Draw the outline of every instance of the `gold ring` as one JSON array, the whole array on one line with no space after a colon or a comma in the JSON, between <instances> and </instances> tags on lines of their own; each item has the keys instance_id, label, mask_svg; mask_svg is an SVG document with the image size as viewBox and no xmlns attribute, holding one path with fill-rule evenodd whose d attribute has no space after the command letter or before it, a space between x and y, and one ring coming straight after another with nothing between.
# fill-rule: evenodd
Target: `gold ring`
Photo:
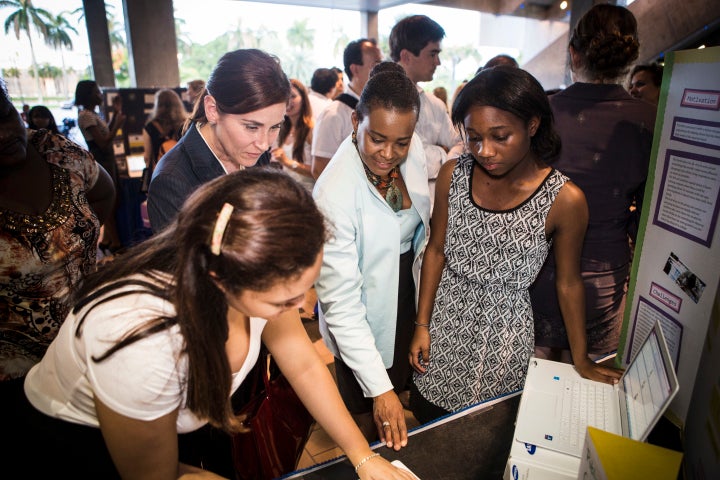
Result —
<instances>
[{"instance_id":1,"label":"gold ring","mask_svg":"<svg viewBox=\"0 0 720 480\"><path fill-rule=\"evenodd\" d=\"M382 426L383 428L390 427L390 422L386 421L382 423Z\"/></svg>"}]
</instances>

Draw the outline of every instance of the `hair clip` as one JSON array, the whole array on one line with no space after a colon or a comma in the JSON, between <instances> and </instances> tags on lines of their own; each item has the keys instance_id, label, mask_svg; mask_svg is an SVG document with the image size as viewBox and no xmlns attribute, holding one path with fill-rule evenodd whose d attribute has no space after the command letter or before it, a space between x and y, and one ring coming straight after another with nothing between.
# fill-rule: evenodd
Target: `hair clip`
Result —
<instances>
[{"instance_id":1,"label":"hair clip","mask_svg":"<svg viewBox=\"0 0 720 480\"><path fill-rule=\"evenodd\" d=\"M227 224L234 209L234 206L229 203L224 203L224 204L218 215L212 234L210 246L211 253L217 256L220 252L223 238L227 225Z\"/></svg>"}]
</instances>

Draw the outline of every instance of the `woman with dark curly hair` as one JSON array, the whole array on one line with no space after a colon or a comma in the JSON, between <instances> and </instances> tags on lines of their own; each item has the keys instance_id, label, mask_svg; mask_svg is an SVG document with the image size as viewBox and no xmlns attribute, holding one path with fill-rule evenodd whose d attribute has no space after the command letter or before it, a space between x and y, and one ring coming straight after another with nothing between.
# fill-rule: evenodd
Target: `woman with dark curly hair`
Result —
<instances>
[{"instance_id":1,"label":"woman with dark curly hair","mask_svg":"<svg viewBox=\"0 0 720 480\"><path fill-rule=\"evenodd\" d=\"M656 111L653 105L631 97L621 84L631 65L638 57L639 45L636 20L630 11L620 6L601 4L593 7L580 19L571 37L569 48L574 84L549 98L563 146L558 159L553 165L569 177L585 194L589 209L589 220L581 257L581 268L585 291L585 308L588 349L589 354L603 354L615 351L618 346L631 259L630 240L634 239L637 216L641 209L649 162ZM559 268L556 264L556 255L551 254L531 291L535 321L536 355L569 361L569 346L554 281Z\"/></svg>"}]
</instances>

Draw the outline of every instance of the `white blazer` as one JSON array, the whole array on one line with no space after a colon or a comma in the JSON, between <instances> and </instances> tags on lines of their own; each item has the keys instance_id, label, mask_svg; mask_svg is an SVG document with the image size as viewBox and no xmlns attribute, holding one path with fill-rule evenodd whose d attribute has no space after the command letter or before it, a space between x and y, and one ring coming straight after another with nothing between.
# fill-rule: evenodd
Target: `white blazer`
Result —
<instances>
[{"instance_id":1,"label":"white blazer","mask_svg":"<svg viewBox=\"0 0 720 480\"><path fill-rule=\"evenodd\" d=\"M396 214L367 178L355 146L349 136L343 142L315 184L313 196L330 223L331 238L324 247L324 256L320 276L315 286L319 301L320 332L330 351L352 369L366 397L374 397L394 388L385 370L392 367L396 326L400 246L400 229ZM407 159L399 166L413 205L422 219L413 238L414 261L413 268L417 299L421 259L429 236L430 199L425 155L420 137L413 134Z\"/></svg>"}]
</instances>

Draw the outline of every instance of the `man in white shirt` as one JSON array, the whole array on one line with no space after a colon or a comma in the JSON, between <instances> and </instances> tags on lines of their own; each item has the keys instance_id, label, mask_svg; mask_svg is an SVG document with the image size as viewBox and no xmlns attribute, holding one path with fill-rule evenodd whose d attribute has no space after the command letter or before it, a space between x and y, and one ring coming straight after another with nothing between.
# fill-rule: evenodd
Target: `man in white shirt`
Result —
<instances>
[{"instance_id":1,"label":"man in white shirt","mask_svg":"<svg viewBox=\"0 0 720 480\"><path fill-rule=\"evenodd\" d=\"M382 60L382 55L374 39L362 38L349 43L345 49L343 57L345 73L347 75L348 81L343 93L332 102L320 113L313 131L312 150L312 174L317 179L320 175L342 142L353 130L351 116L362 90L367 82L371 69Z\"/></svg>"},{"instance_id":2,"label":"man in white shirt","mask_svg":"<svg viewBox=\"0 0 720 480\"><path fill-rule=\"evenodd\" d=\"M445 35L444 29L429 17L422 15L413 15L400 20L392 29L389 40L391 58L403 67L408 77L415 83L431 81L436 68L440 63L441 42ZM459 134L452 124L446 108L442 101L431 94L426 94L422 88L418 86L421 103L421 108L415 131L422 140L426 156L431 198L434 201L434 186L440 167L447 160L460 156L465 148Z\"/></svg>"},{"instance_id":3,"label":"man in white shirt","mask_svg":"<svg viewBox=\"0 0 720 480\"><path fill-rule=\"evenodd\" d=\"M329 68L319 68L314 71L310 84L310 89L308 93L308 97L312 111L313 120L317 123L317 119L320 114L332 101L338 77L334 70Z\"/></svg>"}]
</instances>

